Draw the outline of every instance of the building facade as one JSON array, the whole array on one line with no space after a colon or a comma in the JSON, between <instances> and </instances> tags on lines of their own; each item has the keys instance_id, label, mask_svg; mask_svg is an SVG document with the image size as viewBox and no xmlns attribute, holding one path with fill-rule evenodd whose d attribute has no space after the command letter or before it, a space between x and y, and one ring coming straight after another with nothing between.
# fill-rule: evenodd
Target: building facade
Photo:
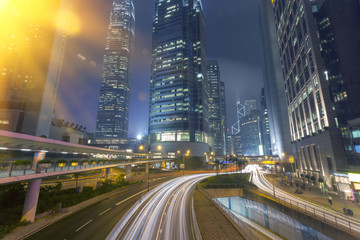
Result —
<instances>
[{"instance_id":1,"label":"building facade","mask_svg":"<svg viewBox=\"0 0 360 240\"><path fill-rule=\"evenodd\" d=\"M86 127L84 127L78 124L72 123L63 119L59 119L55 117L52 119L50 131L49 138L62 141L78 144L81 144L86 145L90 143L90 137L88 132L86 132Z\"/></svg>"},{"instance_id":2,"label":"building facade","mask_svg":"<svg viewBox=\"0 0 360 240\"><path fill-rule=\"evenodd\" d=\"M257 101L255 100L246 100L244 101L245 111L245 115L250 115L252 110L258 109L257 108Z\"/></svg>"},{"instance_id":3,"label":"building facade","mask_svg":"<svg viewBox=\"0 0 360 240\"><path fill-rule=\"evenodd\" d=\"M284 79L279 51L278 37L277 35L275 19L273 8L272 1L262 0L259 11L261 36L262 56L262 63L264 86L264 91L269 120L270 136L272 154L280 157L282 161L289 161L289 158L292 158L292 151L290 129L286 98L284 88Z\"/></svg>"},{"instance_id":4,"label":"building facade","mask_svg":"<svg viewBox=\"0 0 360 240\"><path fill-rule=\"evenodd\" d=\"M8 1L3 3L1 8L0 17L1 21L11 23L4 27L0 34L0 43L2 47L0 53L0 129L10 131L39 136L49 137L50 128L57 96L57 90L60 78L66 38L69 29L63 24L68 20L62 11L71 11L71 0L60 0L48 1L44 0L34 1L27 0L19 3Z\"/></svg>"},{"instance_id":5,"label":"building facade","mask_svg":"<svg viewBox=\"0 0 360 240\"><path fill-rule=\"evenodd\" d=\"M321 4L317 3L312 6L313 14L316 21L320 45L320 50L324 63L326 69L324 73L326 80L328 80L332 107L336 114L335 121L338 129L340 130L348 164L351 165L360 165L359 157L357 159L356 149L351 146L351 131L348 127L348 121L359 118L360 114L359 104L360 100L359 92L360 92L359 76L360 72L360 7L356 0L351 0L339 1L329 0Z\"/></svg>"},{"instance_id":6,"label":"building facade","mask_svg":"<svg viewBox=\"0 0 360 240\"><path fill-rule=\"evenodd\" d=\"M270 126L269 113L267 105L265 93L265 89L263 88L262 87L260 98L261 104L260 109L261 127L263 150L264 155L272 155L271 139L270 130Z\"/></svg>"},{"instance_id":7,"label":"building facade","mask_svg":"<svg viewBox=\"0 0 360 240\"><path fill-rule=\"evenodd\" d=\"M209 131L212 138L212 150L216 156L222 156L226 155L226 123L225 94L225 87L224 83L220 80L220 72L219 65L217 61L208 61L207 64L208 91L209 97Z\"/></svg>"},{"instance_id":8,"label":"building facade","mask_svg":"<svg viewBox=\"0 0 360 240\"><path fill-rule=\"evenodd\" d=\"M298 171L302 174L313 176L317 179L324 177L328 186L334 186L330 176L338 171L347 169L350 163L356 163L353 157L350 136L346 121L358 116L359 95L355 93L359 91L358 77L359 73L359 41L360 22L359 17L359 2L355 0L338 1L334 0L295 1L275 0L273 6L282 69L285 80L285 92L288 109L291 139L293 148L296 152L296 163Z\"/></svg>"},{"instance_id":9,"label":"building facade","mask_svg":"<svg viewBox=\"0 0 360 240\"><path fill-rule=\"evenodd\" d=\"M156 3L153 27L152 66L150 86L150 103L149 128L150 148L151 152L179 152L184 153L190 150L191 155L204 156L204 153L209 151L209 144L208 109L208 95L206 69L205 21L200 0L173 0L169 1L157 0Z\"/></svg>"},{"instance_id":10,"label":"building facade","mask_svg":"<svg viewBox=\"0 0 360 240\"><path fill-rule=\"evenodd\" d=\"M241 129L240 133L241 139L241 145L242 155L247 156L259 156L264 154L262 141L261 128L261 122L260 111L258 110L252 110L249 115L247 115L241 119Z\"/></svg>"},{"instance_id":11,"label":"building facade","mask_svg":"<svg viewBox=\"0 0 360 240\"><path fill-rule=\"evenodd\" d=\"M96 123L95 142L101 145L105 143L114 144L113 148L116 148L116 139L126 139L128 135L129 105L131 81L131 61L133 53L135 18L135 10L132 0L114 0L112 6L105 48L104 61L101 84L98 110Z\"/></svg>"}]
</instances>

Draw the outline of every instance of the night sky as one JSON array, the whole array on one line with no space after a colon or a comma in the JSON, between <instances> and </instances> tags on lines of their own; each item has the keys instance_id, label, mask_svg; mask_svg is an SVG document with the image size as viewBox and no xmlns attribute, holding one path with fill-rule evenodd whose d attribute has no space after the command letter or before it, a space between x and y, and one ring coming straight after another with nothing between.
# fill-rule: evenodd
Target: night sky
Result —
<instances>
[{"instance_id":1,"label":"night sky","mask_svg":"<svg viewBox=\"0 0 360 240\"><path fill-rule=\"evenodd\" d=\"M259 0L202 0L207 28L207 49L208 59L214 59L219 61L221 73L221 78L226 84L227 117L228 129L236 120L236 99L240 97L241 101L248 99L259 99L262 82L261 59L258 22L258 8ZM106 33L112 0L76 0L73 9L80 19L81 25L81 31L77 34L68 38L66 48L64 62L56 108L56 116L61 117L87 127L87 131L94 133L96 118ZM146 135L148 128L148 113L150 72L151 58L151 46L152 20L154 12L155 0L134 0L136 24L135 49L133 63L129 129L129 137L134 137L138 134Z\"/></svg>"}]
</instances>

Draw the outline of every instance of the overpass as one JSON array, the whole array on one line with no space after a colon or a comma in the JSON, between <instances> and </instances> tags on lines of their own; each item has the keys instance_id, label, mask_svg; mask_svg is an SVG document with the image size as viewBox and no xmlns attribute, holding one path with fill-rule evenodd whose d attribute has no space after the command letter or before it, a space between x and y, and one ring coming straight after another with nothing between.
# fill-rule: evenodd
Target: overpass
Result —
<instances>
[{"instance_id":1,"label":"overpass","mask_svg":"<svg viewBox=\"0 0 360 240\"><path fill-rule=\"evenodd\" d=\"M235 157L240 160L244 160L248 162L248 164L268 165L274 165L282 163L278 155L268 155L254 156L234 155L232 156ZM213 159L225 164L233 163L231 161L230 155L226 156L212 156Z\"/></svg>"},{"instance_id":2,"label":"overpass","mask_svg":"<svg viewBox=\"0 0 360 240\"><path fill-rule=\"evenodd\" d=\"M42 179L44 178L62 175L79 173L94 170L107 169L107 175L112 167L127 166L133 164L146 164L146 172L148 175L149 164L153 163L174 161L174 156L166 156L153 154L135 153L130 153L118 150L101 148L90 146L71 143L50 139L23 134L0 130L0 151L10 150L15 151L34 152L34 159L31 165L23 166L22 169L15 169L19 167L14 166L13 161L5 161L0 168L0 185L17 182L28 181L28 186L24 206L22 220L34 222L40 189ZM54 162L45 165L37 163L45 157L46 153L72 154L75 156L85 156L91 160L78 163L68 161L60 163Z\"/></svg>"}]
</instances>

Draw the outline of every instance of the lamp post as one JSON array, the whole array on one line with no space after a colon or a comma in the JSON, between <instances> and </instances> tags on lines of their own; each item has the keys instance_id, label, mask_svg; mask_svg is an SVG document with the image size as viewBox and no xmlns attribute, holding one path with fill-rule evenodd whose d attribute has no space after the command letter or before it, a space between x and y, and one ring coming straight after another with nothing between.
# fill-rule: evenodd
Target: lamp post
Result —
<instances>
[{"instance_id":1,"label":"lamp post","mask_svg":"<svg viewBox=\"0 0 360 240\"><path fill-rule=\"evenodd\" d=\"M183 157L183 177L184 175L185 163L184 154ZM190 154L190 150L187 150L185 156L189 156Z\"/></svg>"}]
</instances>

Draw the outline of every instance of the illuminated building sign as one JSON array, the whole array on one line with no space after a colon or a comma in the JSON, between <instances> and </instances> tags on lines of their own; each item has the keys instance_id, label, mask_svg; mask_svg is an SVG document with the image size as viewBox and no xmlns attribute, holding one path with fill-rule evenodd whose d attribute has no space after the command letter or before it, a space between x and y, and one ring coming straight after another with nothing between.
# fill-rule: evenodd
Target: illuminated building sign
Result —
<instances>
[{"instance_id":1,"label":"illuminated building sign","mask_svg":"<svg viewBox=\"0 0 360 240\"><path fill-rule=\"evenodd\" d=\"M8 125L9 123L9 121L7 120L0 120L0 124L3 125Z\"/></svg>"},{"instance_id":2,"label":"illuminated building sign","mask_svg":"<svg viewBox=\"0 0 360 240\"><path fill-rule=\"evenodd\" d=\"M348 173L350 181L352 182L356 182L360 183L360 174L350 173Z\"/></svg>"},{"instance_id":3,"label":"illuminated building sign","mask_svg":"<svg viewBox=\"0 0 360 240\"><path fill-rule=\"evenodd\" d=\"M353 183L354 189L355 190L359 191L360 189L360 183Z\"/></svg>"}]
</instances>

